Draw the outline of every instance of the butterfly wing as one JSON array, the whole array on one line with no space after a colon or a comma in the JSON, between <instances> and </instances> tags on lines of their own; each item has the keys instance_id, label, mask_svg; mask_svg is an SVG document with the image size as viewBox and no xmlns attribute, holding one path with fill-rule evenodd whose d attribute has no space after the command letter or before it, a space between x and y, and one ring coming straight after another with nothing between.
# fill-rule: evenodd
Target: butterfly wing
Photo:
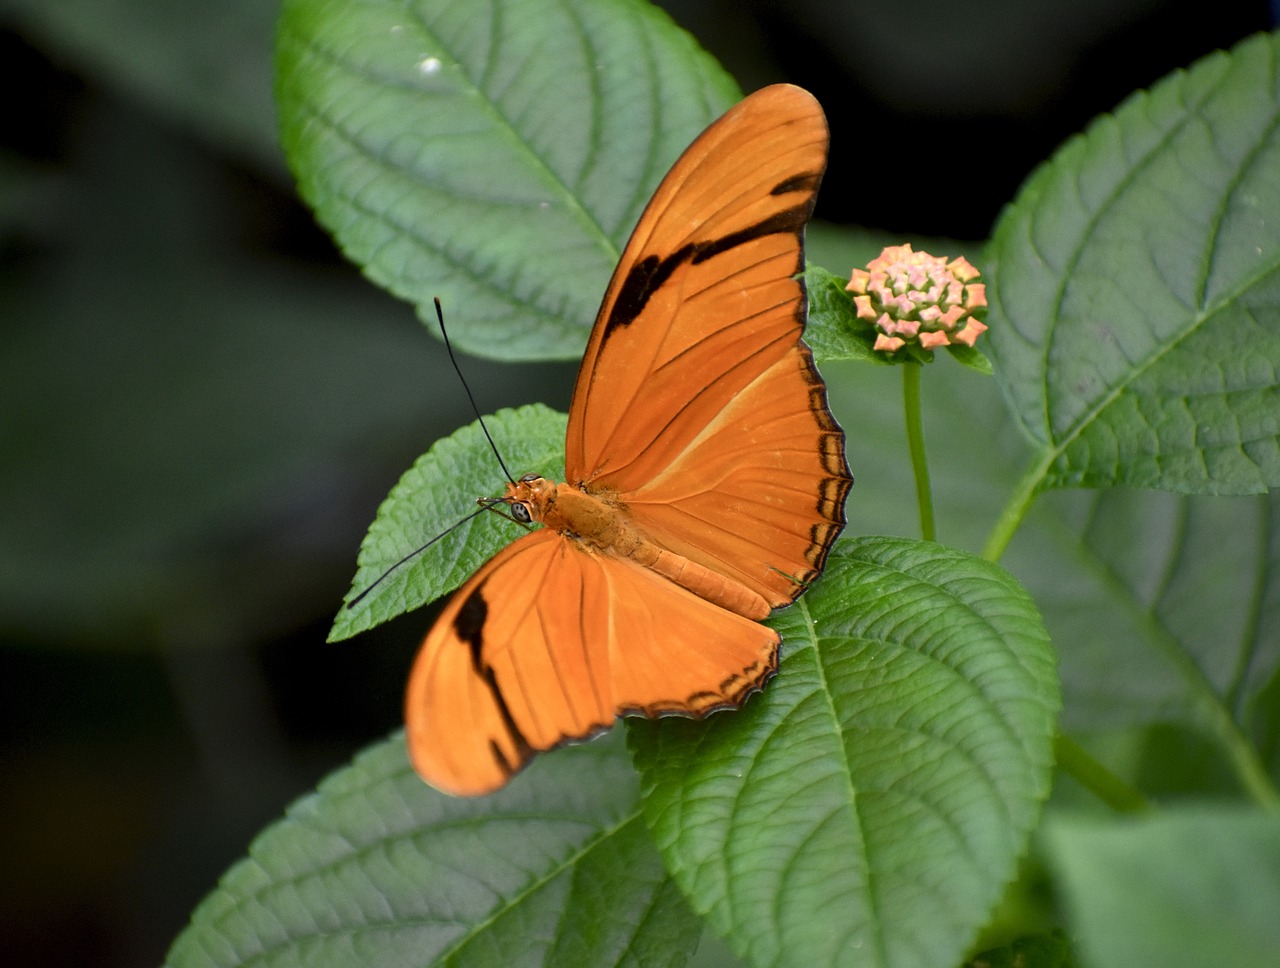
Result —
<instances>
[{"instance_id":1,"label":"butterfly wing","mask_svg":"<svg viewBox=\"0 0 1280 968\"><path fill-rule=\"evenodd\" d=\"M821 569L827 550L844 524L843 505L851 480L843 454L843 433L830 414L823 385L802 338L805 315L803 233L826 161L827 127L820 107L808 92L786 84L760 90L731 110L694 142L663 180L630 239L604 298L575 387L565 444L568 480L593 492L612 494L653 541L749 586L776 606L792 601Z\"/></svg>"},{"instance_id":2,"label":"butterfly wing","mask_svg":"<svg viewBox=\"0 0 1280 968\"><path fill-rule=\"evenodd\" d=\"M770 629L714 606L626 559L595 553L573 539L544 528L517 540L484 565L449 602L425 640L411 674L406 697L407 739L415 769L436 788L456 795L478 795L498 789L536 753L590 736L610 726L619 713L700 715L739 704L776 671L778 635Z\"/></svg>"}]
</instances>

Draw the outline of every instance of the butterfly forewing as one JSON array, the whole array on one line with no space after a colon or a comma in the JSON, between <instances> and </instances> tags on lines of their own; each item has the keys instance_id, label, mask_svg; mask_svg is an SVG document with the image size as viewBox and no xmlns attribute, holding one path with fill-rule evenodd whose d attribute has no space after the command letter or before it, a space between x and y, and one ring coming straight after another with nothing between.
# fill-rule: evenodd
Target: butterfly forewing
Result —
<instances>
[{"instance_id":1,"label":"butterfly forewing","mask_svg":"<svg viewBox=\"0 0 1280 968\"><path fill-rule=\"evenodd\" d=\"M575 388L567 435L566 467L569 480L592 491L613 492L658 543L743 583L777 606L792 601L819 570L843 523L843 502L851 481L843 453L843 435L827 408L825 389L801 340L805 316L803 233L826 160L827 127L818 103L800 88L780 84L760 91L731 110L690 146L660 186L628 244L606 294Z\"/></svg>"}]
</instances>

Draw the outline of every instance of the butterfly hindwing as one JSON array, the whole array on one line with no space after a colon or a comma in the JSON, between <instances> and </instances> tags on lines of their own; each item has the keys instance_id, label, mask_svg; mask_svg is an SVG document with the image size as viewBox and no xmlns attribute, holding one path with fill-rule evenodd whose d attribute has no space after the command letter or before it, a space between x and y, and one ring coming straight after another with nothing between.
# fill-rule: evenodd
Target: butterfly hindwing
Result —
<instances>
[{"instance_id":1,"label":"butterfly hindwing","mask_svg":"<svg viewBox=\"0 0 1280 968\"><path fill-rule=\"evenodd\" d=\"M415 768L434 787L458 795L478 795L499 788L536 753L594 735L625 713L699 715L738 704L776 670L778 635L768 628L720 609L630 561L586 550L575 540L544 529L518 539L483 566L449 602L426 639L411 676L405 701L408 741Z\"/></svg>"}]
</instances>

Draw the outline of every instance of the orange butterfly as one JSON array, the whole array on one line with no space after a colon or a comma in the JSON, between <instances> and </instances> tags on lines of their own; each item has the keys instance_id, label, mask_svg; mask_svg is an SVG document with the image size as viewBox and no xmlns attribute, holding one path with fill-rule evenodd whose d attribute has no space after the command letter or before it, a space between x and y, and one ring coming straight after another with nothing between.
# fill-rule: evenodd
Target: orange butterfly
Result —
<instances>
[{"instance_id":1,"label":"orange butterfly","mask_svg":"<svg viewBox=\"0 0 1280 968\"><path fill-rule=\"evenodd\" d=\"M828 128L815 98L794 86L776 85L755 93L714 122L675 162L641 217L606 291L576 382L567 426L565 484L530 474L508 485L503 499L515 519L543 524L490 559L453 597L425 639L409 680L406 701L407 739L414 767L433 787L458 796L496 791L536 753L596 735L622 714L698 716L739 705L776 673L780 637L759 620L798 597L819 572L844 522L843 501L852 482L844 455L844 435L828 410L824 385L801 338L805 320L803 233L825 165Z\"/></svg>"}]
</instances>

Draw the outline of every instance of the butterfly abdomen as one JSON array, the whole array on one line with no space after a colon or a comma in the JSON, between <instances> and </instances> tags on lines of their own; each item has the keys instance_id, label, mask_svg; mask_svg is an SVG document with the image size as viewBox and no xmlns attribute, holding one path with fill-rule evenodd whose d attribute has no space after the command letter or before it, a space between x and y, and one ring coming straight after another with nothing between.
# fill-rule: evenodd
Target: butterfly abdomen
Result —
<instances>
[{"instance_id":1,"label":"butterfly abdomen","mask_svg":"<svg viewBox=\"0 0 1280 968\"><path fill-rule=\"evenodd\" d=\"M677 554L660 549L651 543L647 543L641 553L646 557L652 552L652 560L641 560L639 556L632 556L635 560L682 587L710 602L737 614L758 621L767 617L772 609L769 603L759 594L739 583Z\"/></svg>"}]
</instances>

